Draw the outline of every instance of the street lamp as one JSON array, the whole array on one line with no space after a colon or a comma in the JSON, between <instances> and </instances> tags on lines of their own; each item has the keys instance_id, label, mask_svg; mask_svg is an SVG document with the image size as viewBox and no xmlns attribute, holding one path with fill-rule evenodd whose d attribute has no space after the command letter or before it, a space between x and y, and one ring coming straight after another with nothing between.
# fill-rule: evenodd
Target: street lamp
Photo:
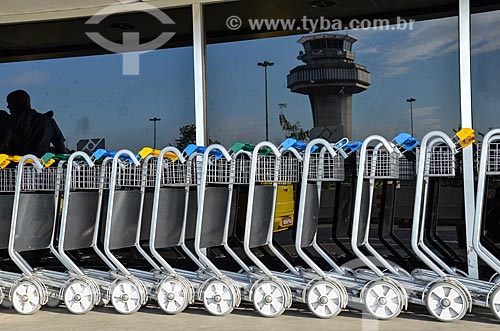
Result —
<instances>
[{"instance_id":1,"label":"street lamp","mask_svg":"<svg viewBox=\"0 0 500 331\"><path fill-rule=\"evenodd\" d=\"M265 79L265 104L266 124L266 141L270 140L269 139L269 134L268 115L268 86L267 71L267 67L269 66L273 66L274 64L275 63L271 62L267 61L257 63L258 66L264 67Z\"/></svg>"},{"instance_id":2,"label":"street lamp","mask_svg":"<svg viewBox=\"0 0 500 331\"><path fill-rule=\"evenodd\" d=\"M417 101L416 100L415 98L410 98L405 101L410 103L410 112L411 128L411 133L412 137L414 135L413 128L413 102Z\"/></svg>"},{"instance_id":3,"label":"street lamp","mask_svg":"<svg viewBox=\"0 0 500 331\"><path fill-rule=\"evenodd\" d=\"M156 149L156 145L157 131L157 122L161 120L161 118L153 117L154 118L150 118L149 121L152 121L154 126L154 141L153 148Z\"/></svg>"}]
</instances>

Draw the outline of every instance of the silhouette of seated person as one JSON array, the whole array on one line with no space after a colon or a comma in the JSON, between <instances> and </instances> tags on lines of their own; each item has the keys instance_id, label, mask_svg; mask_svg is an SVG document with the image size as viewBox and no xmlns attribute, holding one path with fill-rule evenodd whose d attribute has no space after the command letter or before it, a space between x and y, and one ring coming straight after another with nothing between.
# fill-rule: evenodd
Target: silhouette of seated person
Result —
<instances>
[{"instance_id":1,"label":"silhouette of seated person","mask_svg":"<svg viewBox=\"0 0 500 331\"><path fill-rule=\"evenodd\" d=\"M495 191L495 196L487 202L485 222L484 224L485 234L486 237L495 243L500 243L500 187L497 187Z\"/></svg>"},{"instance_id":2,"label":"silhouette of seated person","mask_svg":"<svg viewBox=\"0 0 500 331\"><path fill-rule=\"evenodd\" d=\"M17 155L33 154L39 157L43 156L46 152L62 153L66 153L65 139L55 120L54 121L52 111L42 114L31 108L31 100L29 94L23 90L17 90L10 93L7 97L7 106L11 114L12 136L10 142L10 153Z\"/></svg>"}]
</instances>

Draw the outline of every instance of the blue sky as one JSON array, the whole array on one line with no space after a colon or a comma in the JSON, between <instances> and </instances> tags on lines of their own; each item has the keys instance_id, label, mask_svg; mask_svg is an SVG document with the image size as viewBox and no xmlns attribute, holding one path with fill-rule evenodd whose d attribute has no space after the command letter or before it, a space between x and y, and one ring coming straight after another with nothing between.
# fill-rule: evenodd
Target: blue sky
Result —
<instances>
[{"instance_id":1,"label":"blue sky","mask_svg":"<svg viewBox=\"0 0 500 331\"><path fill-rule=\"evenodd\" d=\"M33 107L41 112L52 110L72 149L79 139L105 137L109 149L129 148L136 150L143 146L152 144L152 124L147 120L154 115L163 118L158 124L158 145L173 143L181 125L194 123L193 60L191 47L155 51L140 56L140 76L123 76L121 54L0 64L0 109L5 108L5 96L14 89L23 88L31 94ZM348 31L359 40L352 47L357 56L356 62L367 66L371 73L372 87L353 98L353 138L360 140L368 135L377 133L389 137L401 131L410 129L409 110L405 100L410 97L418 99L414 105L414 125L416 136L420 137L429 130L438 129L450 133L460 122L457 17L416 23L413 31ZM299 121L306 130L313 125L308 97L291 93L286 86L286 74L301 62L296 58L302 46L296 42L300 36L277 38L209 45L207 59L209 135L227 145L237 140L254 143L264 138L265 127L263 69L255 64L266 59L276 63L269 71L270 139L278 142L284 138L278 123L278 103L287 103L286 115L291 122ZM500 98L500 65L498 60L500 53L500 11L472 16L474 122L476 129L481 131L500 126L500 117L496 114Z\"/></svg>"}]
</instances>

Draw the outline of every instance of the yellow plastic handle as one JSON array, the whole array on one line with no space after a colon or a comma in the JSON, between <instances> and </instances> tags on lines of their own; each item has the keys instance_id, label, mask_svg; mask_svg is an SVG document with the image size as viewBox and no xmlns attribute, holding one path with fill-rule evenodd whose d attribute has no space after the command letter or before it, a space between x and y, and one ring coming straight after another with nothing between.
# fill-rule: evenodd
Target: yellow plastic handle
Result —
<instances>
[{"instance_id":1,"label":"yellow plastic handle","mask_svg":"<svg viewBox=\"0 0 500 331\"><path fill-rule=\"evenodd\" d=\"M143 147L138 153L142 159L144 159L148 156L153 153L154 149L149 147Z\"/></svg>"},{"instance_id":2,"label":"yellow plastic handle","mask_svg":"<svg viewBox=\"0 0 500 331\"><path fill-rule=\"evenodd\" d=\"M472 128L463 128L457 132L456 135L458 137L459 141L461 147L464 148L472 144L476 141L474 131Z\"/></svg>"},{"instance_id":3,"label":"yellow plastic handle","mask_svg":"<svg viewBox=\"0 0 500 331\"><path fill-rule=\"evenodd\" d=\"M172 162L176 162L178 159L178 155L172 152L168 152L166 153L165 154L165 158L169 158Z\"/></svg>"},{"instance_id":4,"label":"yellow plastic handle","mask_svg":"<svg viewBox=\"0 0 500 331\"><path fill-rule=\"evenodd\" d=\"M145 159L149 155L157 157L161 154L161 150L155 149L149 147L145 147L140 150L138 154L140 155L142 159ZM178 159L178 155L172 152L166 152L164 156L165 158L169 158L172 162L176 162Z\"/></svg>"},{"instance_id":5,"label":"yellow plastic handle","mask_svg":"<svg viewBox=\"0 0 500 331\"><path fill-rule=\"evenodd\" d=\"M50 160L44 163L43 163L46 168L50 167L50 166L56 162L56 160L54 159L50 159Z\"/></svg>"}]
</instances>

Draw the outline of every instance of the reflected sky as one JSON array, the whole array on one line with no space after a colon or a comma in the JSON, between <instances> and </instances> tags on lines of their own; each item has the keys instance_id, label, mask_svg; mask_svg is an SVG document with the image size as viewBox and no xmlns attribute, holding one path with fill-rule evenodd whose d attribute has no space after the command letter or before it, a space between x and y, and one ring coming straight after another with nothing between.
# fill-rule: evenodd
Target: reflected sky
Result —
<instances>
[{"instance_id":1,"label":"reflected sky","mask_svg":"<svg viewBox=\"0 0 500 331\"><path fill-rule=\"evenodd\" d=\"M163 118L158 124L158 145L174 144L180 126L194 123L193 62L192 47L185 47L151 52L141 56L140 76L122 76L122 55L110 55L0 64L0 109L5 109L5 96L14 89L25 89L31 94L33 107L42 112L54 110L56 118L72 149L80 139L105 137L109 149L129 148L136 150L145 145L151 145L153 138L152 123L147 120L154 115ZM459 126L460 119L457 17L415 23L413 31L348 31L359 40L353 46L357 63L367 66L371 74L372 84L368 90L353 97L353 139L361 139L375 133L390 137L401 131L410 131L409 97L414 97L414 129L416 137L421 137L430 130L438 129L450 133ZM228 146L236 140L254 143L265 138L264 72L256 63L265 60L276 62L274 66L269 68L269 103L270 139L279 143L284 137L278 119L280 102L288 104L285 113L290 122L299 121L303 128L310 129L313 123L308 97L290 92L286 85L286 77L290 70L301 63L296 57L302 46L296 42L301 36L290 36L277 38L208 45L207 61L209 136ZM472 40L473 54L472 69L474 120L475 128L482 132L491 127L500 127L497 106L500 102L500 84L496 81L500 73L499 57L500 53L500 11L472 15Z\"/></svg>"}]
</instances>

